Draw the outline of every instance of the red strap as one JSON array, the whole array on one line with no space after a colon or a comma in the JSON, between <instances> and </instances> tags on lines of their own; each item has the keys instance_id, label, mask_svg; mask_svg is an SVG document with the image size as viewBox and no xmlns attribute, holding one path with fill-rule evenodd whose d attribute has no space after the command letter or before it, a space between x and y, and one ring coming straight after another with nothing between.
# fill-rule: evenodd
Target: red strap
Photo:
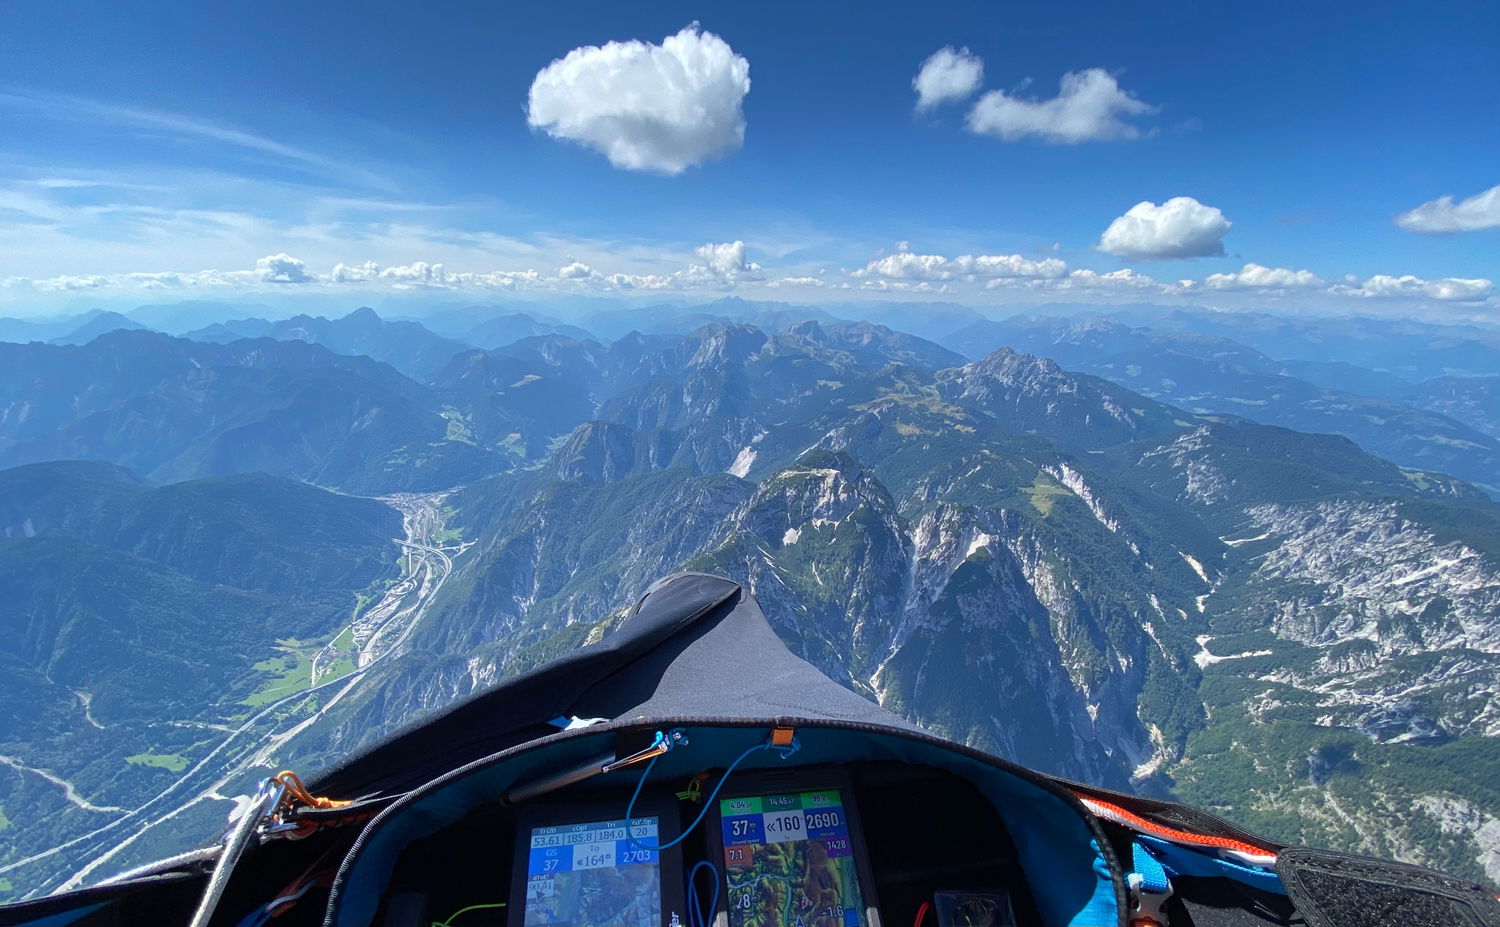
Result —
<instances>
[{"instance_id":1,"label":"red strap","mask_svg":"<svg viewBox=\"0 0 1500 927\"><path fill-rule=\"evenodd\" d=\"M1276 851L1233 839L1184 831L1164 826L1141 817L1120 806L1075 790L1074 795L1098 815L1132 827L1145 833L1178 843L1219 848L1260 856L1276 856Z\"/></svg>"}]
</instances>

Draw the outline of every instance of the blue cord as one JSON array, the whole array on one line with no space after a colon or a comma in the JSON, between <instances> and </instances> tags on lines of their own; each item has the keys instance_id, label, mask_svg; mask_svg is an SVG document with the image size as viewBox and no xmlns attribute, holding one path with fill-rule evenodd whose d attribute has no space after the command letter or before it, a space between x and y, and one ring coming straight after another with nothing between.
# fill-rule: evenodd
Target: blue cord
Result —
<instances>
[{"instance_id":1,"label":"blue cord","mask_svg":"<svg viewBox=\"0 0 1500 927\"><path fill-rule=\"evenodd\" d=\"M691 869L688 883L690 904L689 911L690 924L694 927L709 927L716 912L720 879L717 867L710 860L702 860ZM702 907L700 897L696 889L696 878L698 873L705 868L710 872L713 878L709 905L706 915Z\"/></svg>"},{"instance_id":2,"label":"blue cord","mask_svg":"<svg viewBox=\"0 0 1500 927\"><path fill-rule=\"evenodd\" d=\"M731 763L706 799L697 817L680 835L667 843L656 846L646 845L637 840L630 825L633 818L633 808L661 753L651 759L636 786L626 810L626 829L629 842L638 849L655 852L671 848L686 838L704 819L712 806L715 798L737 766L753 753L759 750L776 750L784 760L800 749L800 745L794 737L788 746L775 746L769 741L751 746Z\"/></svg>"}]
</instances>

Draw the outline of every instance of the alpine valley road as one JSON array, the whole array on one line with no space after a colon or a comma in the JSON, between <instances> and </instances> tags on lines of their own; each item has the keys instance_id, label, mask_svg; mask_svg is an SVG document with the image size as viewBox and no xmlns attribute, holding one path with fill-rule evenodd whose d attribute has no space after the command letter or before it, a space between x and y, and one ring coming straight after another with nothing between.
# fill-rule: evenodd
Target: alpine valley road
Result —
<instances>
[{"instance_id":1,"label":"alpine valley road","mask_svg":"<svg viewBox=\"0 0 1500 927\"><path fill-rule=\"evenodd\" d=\"M245 785L275 773L277 752L364 683L370 670L398 651L426 615L437 594L452 572L453 557L467 545L439 546L438 537L443 530L441 505L444 495L399 494L380 500L402 512L405 539L395 542L402 546L411 568L377 603L361 612L334 640L349 632L355 648L344 655L354 662L351 673L321 683L318 679L331 673L338 655L330 643L313 658L311 686L266 704L222 739L169 786L143 804L96 829L63 844L0 867L0 875L27 886L26 898L72 889L130 867L128 863L105 868L148 835L158 836L171 847L156 857L201 845L202 832L172 839L167 823L205 802L234 803L237 809L247 806L247 800L227 797L220 791L235 784ZM316 708L304 715L293 710L316 696Z\"/></svg>"}]
</instances>

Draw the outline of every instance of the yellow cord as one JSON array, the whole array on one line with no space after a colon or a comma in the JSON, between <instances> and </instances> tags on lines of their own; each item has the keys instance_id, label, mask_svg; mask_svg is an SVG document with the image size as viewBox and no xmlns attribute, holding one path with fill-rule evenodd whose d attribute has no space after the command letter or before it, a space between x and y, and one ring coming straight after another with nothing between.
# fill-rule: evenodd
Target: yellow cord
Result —
<instances>
[{"instance_id":1,"label":"yellow cord","mask_svg":"<svg viewBox=\"0 0 1500 927\"><path fill-rule=\"evenodd\" d=\"M677 792L676 796L679 801L690 801L696 803L701 799L701 795L704 777L702 774L694 777L690 782L686 790Z\"/></svg>"}]
</instances>

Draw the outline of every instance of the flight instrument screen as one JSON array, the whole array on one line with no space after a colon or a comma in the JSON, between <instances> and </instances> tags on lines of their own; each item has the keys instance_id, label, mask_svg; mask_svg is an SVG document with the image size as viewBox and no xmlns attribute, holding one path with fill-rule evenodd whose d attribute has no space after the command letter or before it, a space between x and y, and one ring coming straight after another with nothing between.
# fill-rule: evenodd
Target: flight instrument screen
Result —
<instances>
[{"instance_id":1,"label":"flight instrument screen","mask_svg":"<svg viewBox=\"0 0 1500 927\"><path fill-rule=\"evenodd\" d=\"M662 923L662 895L659 851L638 847L629 837L650 848L660 844L659 819L649 815L626 820L614 820L531 828L526 883L524 925L600 925L604 927L650 927Z\"/></svg>"},{"instance_id":2,"label":"flight instrument screen","mask_svg":"<svg viewBox=\"0 0 1500 927\"><path fill-rule=\"evenodd\" d=\"M723 799L719 802L727 884L728 918L731 927L856 927L865 923L865 908L844 799L839 789Z\"/></svg>"}]
</instances>

